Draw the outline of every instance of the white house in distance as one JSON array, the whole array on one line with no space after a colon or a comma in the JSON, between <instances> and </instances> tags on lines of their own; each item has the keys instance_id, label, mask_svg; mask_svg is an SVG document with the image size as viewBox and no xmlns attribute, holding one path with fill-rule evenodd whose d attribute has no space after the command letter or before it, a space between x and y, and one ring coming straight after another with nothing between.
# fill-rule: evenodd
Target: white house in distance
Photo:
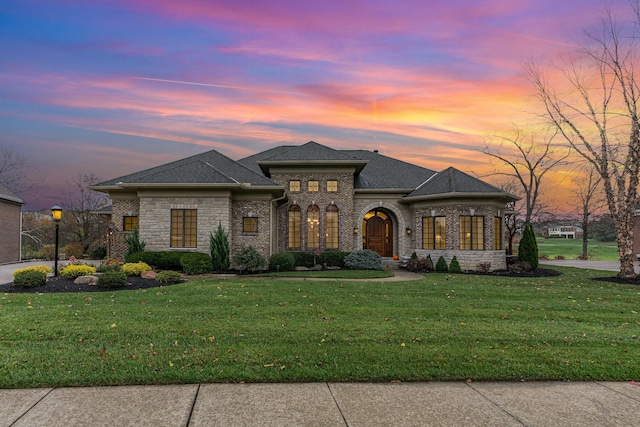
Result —
<instances>
[{"instance_id":1,"label":"white house in distance","mask_svg":"<svg viewBox=\"0 0 640 427\"><path fill-rule=\"evenodd\" d=\"M492 270L506 268L503 233L506 204L518 198L454 168L437 172L383 155L376 150L337 150L312 141L298 146L279 146L236 161L214 150L100 183L90 188L108 194L111 199L112 256L122 257L125 249L122 237L136 227L148 251L190 251L209 252L209 235L220 224L228 231L232 255L250 244L266 257L278 252L370 249L385 257L411 255L414 251L421 257L431 256L434 261L442 255L449 263L455 254L463 269L475 269L481 263L489 263Z\"/></svg>"}]
</instances>

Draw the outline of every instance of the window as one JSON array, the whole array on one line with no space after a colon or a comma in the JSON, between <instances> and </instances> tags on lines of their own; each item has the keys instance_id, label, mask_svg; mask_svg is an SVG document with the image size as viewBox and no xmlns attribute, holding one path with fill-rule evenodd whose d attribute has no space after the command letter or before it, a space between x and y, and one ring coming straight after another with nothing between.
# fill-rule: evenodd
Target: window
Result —
<instances>
[{"instance_id":1,"label":"window","mask_svg":"<svg viewBox=\"0 0 640 427\"><path fill-rule=\"evenodd\" d=\"M197 209L171 209L171 238L170 247L176 247L193 248L197 247Z\"/></svg>"},{"instance_id":2,"label":"window","mask_svg":"<svg viewBox=\"0 0 640 427\"><path fill-rule=\"evenodd\" d=\"M301 208L297 205L293 205L289 208L288 215L288 247L293 248L301 248Z\"/></svg>"},{"instance_id":3,"label":"window","mask_svg":"<svg viewBox=\"0 0 640 427\"><path fill-rule=\"evenodd\" d=\"M243 217L243 232L248 233L257 233L258 231L258 218L256 217Z\"/></svg>"},{"instance_id":4,"label":"window","mask_svg":"<svg viewBox=\"0 0 640 427\"><path fill-rule=\"evenodd\" d=\"M327 192L337 192L338 190L338 181L334 180L328 180L327 183Z\"/></svg>"},{"instance_id":5,"label":"window","mask_svg":"<svg viewBox=\"0 0 640 427\"><path fill-rule=\"evenodd\" d=\"M494 250L499 250L503 249L503 237L502 222L502 218L500 217L494 217Z\"/></svg>"},{"instance_id":6,"label":"window","mask_svg":"<svg viewBox=\"0 0 640 427\"><path fill-rule=\"evenodd\" d=\"M319 188L319 184L317 180L311 180L309 181L308 182L308 192L318 192Z\"/></svg>"},{"instance_id":7,"label":"window","mask_svg":"<svg viewBox=\"0 0 640 427\"><path fill-rule=\"evenodd\" d=\"M440 216L438 217L423 217L423 249L446 249L446 225L445 217Z\"/></svg>"},{"instance_id":8,"label":"window","mask_svg":"<svg viewBox=\"0 0 640 427\"><path fill-rule=\"evenodd\" d=\"M320 211L318 205L311 205L307 210L307 248L312 249L319 248L320 232L320 221L319 217Z\"/></svg>"},{"instance_id":9,"label":"window","mask_svg":"<svg viewBox=\"0 0 640 427\"><path fill-rule=\"evenodd\" d=\"M460 250L484 250L484 217L480 216L460 216Z\"/></svg>"},{"instance_id":10,"label":"window","mask_svg":"<svg viewBox=\"0 0 640 427\"><path fill-rule=\"evenodd\" d=\"M298 180L291 180L289 183L289 191L292 192L299 192L301 187L300 186L300 181Z\"/></svg>"},{"instance_id":11,"label":"window","mask_svg":"<svg viewBox=\"0 0 640 427\"><path fill-rule=\"evenodd\" d=\"M326 249L338 249L339 243L338 208L334 205L329 205L326 210Z\"/></svg>"},{"instance_id":12,"label":"window","mask_svg":"<svg viewBox=\"0 0 640 427\"><path fill-rule=\"evenodd\" d=\"M132 231L136 228L138 227L138 216L124 216L123 219L123 231Z\"/></svg>"}]
</instances>

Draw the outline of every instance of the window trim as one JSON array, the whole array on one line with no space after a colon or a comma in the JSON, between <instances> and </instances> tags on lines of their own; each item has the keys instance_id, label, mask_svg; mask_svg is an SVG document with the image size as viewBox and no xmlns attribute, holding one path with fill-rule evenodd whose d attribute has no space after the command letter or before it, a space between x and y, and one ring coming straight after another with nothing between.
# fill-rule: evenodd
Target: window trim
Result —
<instances>
[{"instance_id":1,"label":"window trim","mask_svg":"<svg viewBox=\"0 0 640 427\"><path fill-rule=\"evenodd\" d=\"M423 217L422 225L423 227L423 238L422 249L442 250L446 249L446 217L441 215L439 216L433 216ZM442 227L441 240L439 243L437 237L441 235L438 233L439 227L438 222L443 221L440 225Z\"/></svg>"},{"instance_id":2,"label":"window trim","mask_svg":"<svg viewBox=\"0 0 640 427\"><path fill-rule=\"evenodd\" d=\"M484 216L468 215L459 215L459 228L460 230L459 235L460 239L459 246L459 250L469 250L474 251L485 250L484 234L485 226ZM468 219L469 223L469 228L463 227L463 221ZM479 226L476 222L480 221ZM480 228L480 232L478 232L478 228ZM467 238L466 234L470 234Z\"/></svg>"},{"instance_id":3,"label":"window trim","mask_svg":"<svg viewBox=\"0 0 640 427\"><path fill-rule=\"evenodd\" d=\"M313 249L315 250L320 248L320 225L321 219L320 210L317 205L313 204L307 208L307 240L306 245L307 249ZM316 217L317 218L312 218L312 215Z\"/></svg>"},{"instance_id":4,"label":"window trim","mask_svg":"<svg viewBox=\"0 0 640 427\"><path fill-rule=\"evenodd\" d=\"M302 245L301 232L301 209L299 205L294 204L289 207L287 215L287 247L295 249L301 249Z\"/></svg>"},{"instance_id":5,"label":"window trim","mask_svg":"<svg viewBox=\"0 0 640 427\"><path fill-rule=\"evenodd\" d=\"M320 188L320 185L318 180L309 180L307 183L307 192L311 193L312 192L318 192ZM312 183L313 185L313 190L312 187Z\"/></svg>"},{"instance_id":6,"label":"window trim","mask_svg":"<svg viewBox=\"0 0 640 427\"><path fill-rule=\"evenodd\" d=\"M300 192L301 190L301 181L299 180L290 180L289 183L289 192Z\"/></svg>"},{"instance_id":7,"label":"window trim","mask_svg":"<svg viewBox=\"0 0 640 427\"><path fill-rule=\"evenodd\" d=\"M123 216L123 223L122 230L125 231L133 231L134 229L139 227L139 216L137 215L127 215ZM131 228L127 228L127 220L130 219L134 219L135 217L135 221L132 221L132 226Z\"/></svg>"},{"instance_id":8,"label":"window trim","mask_svg":"<svg viewBox=\"0 0 640 427\"><path fill-rule=\"evenodd\" d=\"M170 248L197 248L197 209L171 209L170 236ZM175 216L176 221L174 223L174 213L178 215ZM176 226L180 226L180 230L175 229ZM173 243L179 239L178 244Z\"/></svg>"},{"instance_id":9,"label":"window trim","mask_svg":"<svg viewBox=\"0 0 640 427\"><path fill-rule=\"evenodd\" d=\"M329 192L338 192L338 181L336 180L327 180L326 185L326 191ZM330 188L330 184L332 185Z\"/></svg>"},{"instance_id":10,"label":"window trim","mask_svg":"<svg viewBox=\"0 0 640 427\"><path fill-rule=\"evenodd\" d=\"M259 224L258 217L253 216L251 217L246 216L242 218L242 232L245 233L258 233L259 231L259 227L258 229ZM252 227L248 227L248 225L253 225ZM250 220L252 221L247 221Z\"/></svg>"},{"instance_id":11,"label":"window trim","mask_svg":"<svg viewBox=\"0 0 640 427\"><path fill-rule=\"evenodd\" d=\"M504 248L503 223L503 218L499 216L494 216L494 250L503 250Z\"/></svg>"},{"instance_id":12,"label":"window trim","mask_svg":"<svg viewBox=\"0 0 640 427\"><path fill-rule=\"evenodd\" d=\"M329 205L325 211L325 245L326 249L339 249L340 222L339 219L339 210L337 206L333 205Z\"/></svg>"}]
</instances>

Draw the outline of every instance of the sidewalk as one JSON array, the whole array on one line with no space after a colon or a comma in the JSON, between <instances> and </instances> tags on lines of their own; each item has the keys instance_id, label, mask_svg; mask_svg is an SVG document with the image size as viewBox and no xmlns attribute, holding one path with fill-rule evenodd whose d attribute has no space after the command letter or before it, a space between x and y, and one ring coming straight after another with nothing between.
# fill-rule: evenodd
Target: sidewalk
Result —
<instances>
[{"instance_id":1,"label":"sidewalk","mask_svg":"<svg viewBox=\"0 0 640 427\"><path fill-rule=\"evenodd\" d=\"M640 413L640 387L629 383L615 382L536 382L503 383L422 382L418 383L380 383L200 384L157 386L141 386L0 390L0 426L7 426L163 426L473 426L637 426Z\"/></svg>"}]
</instances>

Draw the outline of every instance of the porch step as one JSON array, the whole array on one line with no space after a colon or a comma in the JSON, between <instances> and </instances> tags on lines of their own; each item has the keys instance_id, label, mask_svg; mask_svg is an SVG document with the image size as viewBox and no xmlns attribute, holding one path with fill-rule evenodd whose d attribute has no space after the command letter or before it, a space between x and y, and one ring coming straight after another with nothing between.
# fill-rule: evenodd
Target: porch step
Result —
<instances>
[{"instance_id":1,"label":"porch step","mask_svg":"<svg viewBox=\"0 0 640 427\"><path fill-rule=\"evenodd\" d=\"M400 264L400 260L393 260L395 259L388 257L390 258L383 257L382 260L382 266L384 270L390 270L399 269Z\"/></svg>"}]
</instances>

